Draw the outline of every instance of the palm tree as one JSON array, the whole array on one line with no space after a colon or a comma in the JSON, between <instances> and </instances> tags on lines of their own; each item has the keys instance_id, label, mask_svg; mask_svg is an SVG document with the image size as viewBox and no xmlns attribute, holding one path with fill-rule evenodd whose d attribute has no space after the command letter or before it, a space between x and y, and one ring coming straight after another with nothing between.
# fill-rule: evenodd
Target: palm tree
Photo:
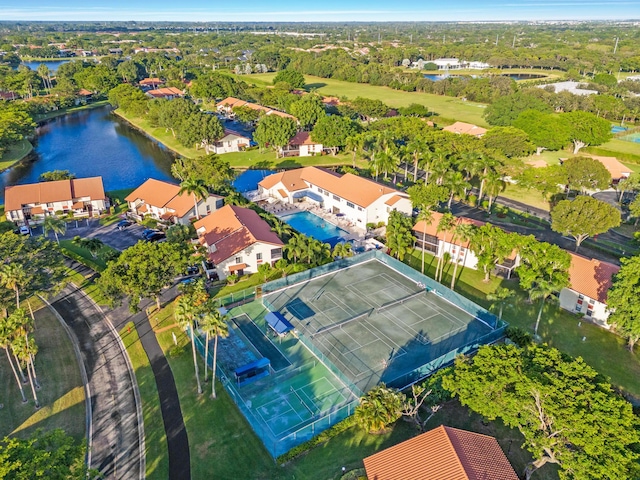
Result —
<instances>
[{"instance_id":1,"label":"palm tree","mask_svg":"<svg viewBox=\"0 0 640 480\"><path fill-rule=\"evenodd\" d=\"M348 242L340 242L335 245L332 254L332 258L345 258L353 256L352 245Z\"/></svg>"},{"instance_id":2,"label":"palm tree","mask_svg":"<svg viewBox=\"0 0 640 480\"><path fill-rule=\"evenodd\" d=\"M280 259L276 261L274 265L276 269L281 270L283 277L286 276L286 269L288 265L288 261L284 258L280 258Z\"/></svg>"},{"instance_id":3,"label":"palm tree","mask_svg":"<svg viewBox=\"0 0 640 480\"><path fill-rule=\"evenodd\" d=\"M294 263L297 263L299 258L301 258L304 253L306 249L307 241L307 237L303 235L299 234L294 234L288 241L284 246L284 250L287 254L290 259L293 259Z\"/></svg>"},{"instance_id":4,"label":"palm tree","mask_svg":"<svg viewBox=\"0 0 640 480\"><path fill-rule=\"evenodd\" d=\"M487 294L486 298L490 301L495 302L499 305L499 314L497 318L502 319L503 309L508 299L514 296L515 292L508 288L503 287L499 287L495 292Z\"/></svg>"},{"instance_id":5,"label":"palm tree","mask_svg":"<svg viewBox=\"0 0 640 480\"><path fill-rule=\"evenodd\" d=\"M352 165L355 169L356 163L356 158L357 152L363 148L364 144L364 136L361 134L354 134L356 135L348 136L346 140L345 149L352 152Z\"/></svg>"},{"instance_id":6,"label":"palm tree","mask_svg":"<svg viewBox=\"0 0 640 480\"><path fill-rule=\"evenodd\" d=\"M491 208L498 195L506 189L506 182L502 179L502 175L494 170L492 170L487 173L485 180L485 186L486 192L489 198L487 211L491 211Z\"/></svg>"},{"instance_id":7,"label":"palm tree","mask_svg":"<svg viewBox=\"0 0 640 480\"><path fill-rule=\"evenodd\" d=\"M383 431L386 427L400 418L402 414L402 409L404 401L404 395L396 390L391 388L386 387L383 382L368 392L365 396L361 397L360 404L355 408L354 417L357 423L369 432L378 432Z\"/></svg>"},{"instance_id":8,"label":"palm tree","mask_svg":"<svg viewBox=\"0 0 640 480\"><path fill-rule=\"evenodd\" d=\"M413 165L413 178L414 184L417 180L417 173L420 162L421 157L425 158L424 157L428 150L428 146L423 138L415 138L407 144L406 150L410 153L412 159Z\"/></svg>"},{"instance_id":9,"label":"palm tree","mask_svg":"<svg viewBox=\"0 0 640 480\"><path fill-rule=\"evenodd\" d=\"M443 184L450 192L448 203L448 208L451 209L452 201L455 195L460 196L466 193L469 188L471 187L470 183L465 180L463 174L457 171L450 171L445 174Z\"/></svg>"},{"instance_id":10,"label":"palm tree","mask_svg":"<svg viewBox=\"0 0 640 480\"><path fill-rule=\"evenodd\" d=\"M16 308L20 308L20 290L27 280L27 274L25 268L21 265L14 263L9 264L4 264L0 269L0 284L9 289L14 290L16 298Z\"/></svg>"},{"instance_id":11,"label":"palm tree","mask_svg":"<svg viewBox=\"0 0 640 480\"><path fill-rule=\"evenodd\" d=\"M423 208L419 210L417 218L418 222L422 221L425 222L425 226L430 225L433 221L433 213L430 209ZM422 232L422 236L421 267L421 273L424 274L425 254L426 233Z\"/></svg>"},{"instance_id":12,"label":"palm tree","mask_svg":"<svg viewBox=\"0 0 640 480\"><path fill-rule=\"evenodd\" d=\"M539 309L534 329L534 335L537 336L538 329L545 302L551 295L559 289L553 282L545 279L539 279L535 286L530 290L529 295L532 301L539 299L541 300Z\"/></svg>"},{"instance_id":13,"label":"palm tree","mask_svg":"<svg viewBox=\"0 0 640 480\"><path fill-rule=\"evenodd\" d=\"M478 203L479 205L483 196L483 192L488 173L491 168L492 171L497 164L496 160L490 157L483 155L479 157L480 166L479 164L480 171L477 173L481 173L481 179L478 198Z\"/></svg>"},{"instance_id":14,"label":"palm tree","mask_svg":"<svg viewBox=\"0 0 640 480\"><path fill-rule=\"evenodd\" d=\"M454 236L462 243L470 240L473 235L474 226L470 224L464 223L458 223L454 228ZM454 258L454 269L452 278L450 286L451 290L454 290L459 262L456 254L456 258ZM464 258L463 261L464 264Z\"/></svg>"},{"instance_id":15,"label":"palm tree","mask_svg":"<svg viewBox=\"0 0 640 480\"><path fill-rule=\"evenodd\" d=\"M390 251L391 255L395 255L398 260L402 261L407 253L408 253L413 246L414 242L413 236L410 230L402 228L390 232L387 229L387 245Z\"/></svg>"},{"instance_id":16,"label":"palm tree","mask_svg":"<svg viewBox=\"0 0 640 480\"><path fill-rule=\"evenodd\" d=\"M75 236L71 242L81 247L87 249L91 254L93 258L97 257L100 250L104 247L104 243L100 239L96 238L90 238L84 239L79 236Z\"/></svg>"},{"instance_id":17,"label":"palm tree","mask_svg":"<svg viewBox=\"0 0 640 480\"><path fill-rule=\"evenodd\" d=\"M431 169L432 173L436 176L436 182L439 186L441 184L444 176L451 168L451 160L448 153L442 149L438 149L433 153L432 160L432 165ZM425 184L428 183L428 174L425 178Z\"/></svg>"},{"instance_id":18,"label":"palm tree","mask_svg":"<svg viewBox=\"0 0 640 480\"><path fill-rule=\"evenodd\" d=\"M13 373L21 395L23 404L27 402L22 383L19 377L13 361L11 357L11 347L14 336L14 329L13 329L10 321L2 321L0 324L0 347L4 349Z\"/></svg>"},{"instance_id":19,"label":"palm tree","mask_svg":"<svg viewBox=\"0 0 640 480\"><path fill-rule=\"evenodd\" d=\"M198 208L198 199L205 201L209 197L209 193L206 185L204 181L200 179L187 179L180 184L180 189L178 195L185 193L192 195L194 200L194 207L197 220L200 219Z\"/></svg>"},{"instance_id":20,"label":"palm tree","mask_svg":"<svg viewBox=\"0 0 640 480\"><path fill-rule=\"evenodd\" d=\"M214 308L206 313L202 319L200 325L206 335L205 360L205 382L207 375L208 353L209 336L214 336L214 348L212 370L212 399L216 398L215 384L216 376L217 350L218 338L225 338L229 336L229 331L225 316L221 315L219 311Z\"/></svg>"},{"instance_id":21,"label":"palm tree","mask_svg":"<svg viewBox=\"0 0 640 480\"><path fill-rule=\"evenodd\" d=\"M58 234L64 234L66 230L66 222L63 220L53 215L49 215L45 217L43 224L43 232L45 237L49 231L53 231L57 243L60 244Z\"/></svg>"},{"instance_id":22,"label":"palm tree","mask_svg":"<svg viewBox=\"0 0 640 480\"><path fill-rule=\"evenodd\" d=\"M176 320L182 329L189 330L191 341L195 374L197 385L197 390L198 394L202 394L202 389L200 381L195 344L195 336L194 321L197 311L189 295L182 295L177 299L174 315Z\"/></svg>"},{"instance_id":23,"label":"palm tree","mask_svg":"<svg viewBox=\"0 0 640 480\"><path fill-rule=\"evenodd\" d=\"M453 230L456 220L456 218L450 213L445 213L441 218L438 225L437 229L437 233L444 232L443 239L443 249L445 248L447 241L447 233ZM442 276L442 272L444 268L444 251L438 257L438 261L435 275L435 279L440 282Z\"/></svg>"},{"instance_id":24,"label":"palm tree","mask_svg":"<svg viewBox=\"0 0 640 480\"><path fill-rule=\"evenodd\" d=\"M33 344L21 336L17 336L12 345L12 347L21 362L25 365L36 408L40 408L39 400L36 391L36 387L30 366L33 352L32 349Z\"/></svg>"}]
</instances>

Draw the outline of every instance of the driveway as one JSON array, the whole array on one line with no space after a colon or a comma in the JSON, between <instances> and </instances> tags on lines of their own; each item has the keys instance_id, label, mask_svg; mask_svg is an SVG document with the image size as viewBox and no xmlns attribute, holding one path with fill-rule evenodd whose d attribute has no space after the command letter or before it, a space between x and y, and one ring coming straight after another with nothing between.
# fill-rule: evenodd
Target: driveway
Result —
<instances>
[{"instance_id":1,"label":"driveway","mask_svg":"<svg viewBox=\"0 0 640 480\"><path fill-rule=\"evenodd\" d=\"M105 226L101 226L98 219L83 219L85 220L72 221L67 223L67 232L63 235L59 235L59 239L72 239L76 236L87 238L98 238L106 244L115 249L122 251L132 246L142 239L141 234L145 227L138 224L134 224L122 230L118 230L116 224ZM42 226L36 226L32 228L32 235L43 235ZM55 240L53 232L48 232L48 239Z\"/></svg>"},{"instance_id":2,"label":"driveway","mask_svg":"<svg viewBox=\"0 0 640 480\"><path fill-rule=\"evenodd\" d=\"M91 397L90 467L98 470L105 479L143 479L145 474L144 435L141 405L135 379L132 373L127 355L115 331L103 314L83 292L72 285L67 285L59 295L52 300L51 305L75 334L86 369Z\"/></svg>"}]
</instances>

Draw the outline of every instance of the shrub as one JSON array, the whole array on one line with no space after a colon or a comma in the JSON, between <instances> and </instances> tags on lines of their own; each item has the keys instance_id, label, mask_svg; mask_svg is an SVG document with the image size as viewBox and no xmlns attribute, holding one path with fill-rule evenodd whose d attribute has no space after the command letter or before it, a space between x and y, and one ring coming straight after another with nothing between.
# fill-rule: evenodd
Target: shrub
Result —
<instances>
[{"instance_id":1,"label":"shrub","mask_svg":"<svg viewBox=\"0 0 640 480\"><path fill-rule=\"evenodd\" d=\"M523 348L531 344L533 340L531 334L527 332L521 328L516 326L510 326L506 328L505 333L507 337L517 345L522 348Z\"/></svg>"},{"instance_id":2,"label":"shrub","mask_svg":"<svg viewBox=\"0 0 640 480\"><path fill-rule=\"evenodd\" d=\"M468 200L469 205L472 206L476 206L477 200L477 196L475 195L469 195Z\"/></svg>"},{"instance_id":3,"label":"shrub","mask_svg":"<svg viewBox=\"0 0 640 480\"><path fill-rule=\"evenodd\" d=\"M232 274L228 276L227 276L226 280L229 285L234 285L238 280L238 275L236 274Z\"/></svg>"},{"instance_id":4,"label":"shrub","mask_svg":"<svg viewBox=\"0 0 640 480\"><path fill-rule=\"evenodd\" d=\"M182 355L185 351L185 346L183 345L173 345L168 349L168 354L170 358L176 358Z\"/></svg>"}]
</instances>

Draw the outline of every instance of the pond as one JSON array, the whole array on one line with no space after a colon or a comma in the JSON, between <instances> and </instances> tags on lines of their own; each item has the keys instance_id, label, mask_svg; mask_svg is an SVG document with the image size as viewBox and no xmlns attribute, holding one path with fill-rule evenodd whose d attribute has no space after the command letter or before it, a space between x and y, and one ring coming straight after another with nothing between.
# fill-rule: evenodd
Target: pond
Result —
<instances>
[{"instance_id":1,"label":"pond","mask_svg":"<svg viewBox=\"0 0 640 480\"><path fill-rule=\"evenodd\" d=\"M78 112L54 119L38 128L33 153L20 164L0 174L0 203L4 203L4 186L37 182L42 173L54 170L67 170L79 177L102 176L105 191L135 188L149 178L177 181L171 176L170 170L174 157L171 151L128 125L125 121L111 113L110 107L102 107Z\"/></svg>"},{"instance_id":2,"label":"pond","mask_svg":"<svg viewBox=\"0 0 640 480\"><path fill-rule=\"evenodd\" d=\"M237 176L231 184L240 192L243 193L256 190L258 189L258 183L268 176L276 172L272 170L251 170L246 170Z\"/></svg>"},{"instance_id":3,"label":"pond","mask_svg":"<svg viewBox=\"0 0 640 480\"><path fill-rule=\"evenodd\" d=\"M22 65L29 67L31 70L36 71L40 64L45 64L51 72L55 72L58 68L62 64L70 62L72 60L66 59L64 60L56 60L38 61L34 61L22 62Z\"/></svg>"}]
</instances>

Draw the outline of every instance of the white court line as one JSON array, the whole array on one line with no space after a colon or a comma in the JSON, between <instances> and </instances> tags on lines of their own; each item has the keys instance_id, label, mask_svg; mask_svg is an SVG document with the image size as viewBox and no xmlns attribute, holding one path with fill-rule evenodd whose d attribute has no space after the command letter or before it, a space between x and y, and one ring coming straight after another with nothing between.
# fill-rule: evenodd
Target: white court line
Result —
<instances>
[{"instance_id":1,"label":"white court line","mask_svg":"<svg viewBox=\"0 0 640 480\"><path fill-rule=\"evenodd\" d=\"M424 300L431 304L432 308L436 309L441 312L441 314L453 320L454 323L462 327L467 325L472 322L469 322L465 323L464 321L459 319L446 311L441 307L427 298ZM449 303L459 309L469 318L473 321L475 317L464 310L461 309L454 304L450 302ZM447 300L441 297L437 297L445 300Z\"/></svg>"},{"instance_id":2,"label":"white court line","mask_svg":"<svg viewBox=\"0 0 640 480\"><path fill-rule=\"evenodd\" d=\"M351 311L346 313L352 314L356 314L355 310L354 310L347 304L331 292L326 292L325 295L327 295L331 301L337 305L346 307Z\"/></svg>"},{"instance_id":3,"label":"white court line","mask_svg":"<svg viewBox=\"0 0 640 480\"><path fill-rule=\"evenodd\" d=\"M270 420L276 420L284 415L289 415L291 411L295 413L301 421L283 431L279 434L276 434L271 427L270 422L266 421L264 417L257 407L256 411L260 416L263 421L267 426L271 432L272 436L277 438L285 432L297 427L301 424L305 422L295 409L293 408L291 404L288 400L287 395L282 398L287 402L290 411L286 411L274 417L271 417ZM280 402L279 398L278 400L274 400L262 406L264 407L270 404L276 402Z\"/></svg>"},{"instance_id":4,"label":"white court line","mask_svg":"<svg viewBox=\"0 0 640 480\"><path fill-rule=\"evenodd\" d=\"M347 285L347 288L355 288L357 294L358 293L362 293L362 291L358 288L355 286L361 283L370 281L378 277L385 276L384 272L383 272L356 282L352 282ZM376 293L388 287L384 287L374 292L371 293ZM368 291L372 291L368 288L367 289Z\"/></svg>"},{"instance_id":5,"label":"white court line","mask_svg":"<svg viewBox=\"0 0 640 480\"><path fill-rule=\"evenodd\" d=\"M473 320L476 320L487 326L487 327L493 331L495 330L495 328L491 326L476 316L473 315L468 312L461 307L445 298L438 295L437 294L438 298L439 298L450 304L456 308L462 311L468 316L472 317ZM436 295L435 292L434 295Z\"/></svg>"}]
</instances>

